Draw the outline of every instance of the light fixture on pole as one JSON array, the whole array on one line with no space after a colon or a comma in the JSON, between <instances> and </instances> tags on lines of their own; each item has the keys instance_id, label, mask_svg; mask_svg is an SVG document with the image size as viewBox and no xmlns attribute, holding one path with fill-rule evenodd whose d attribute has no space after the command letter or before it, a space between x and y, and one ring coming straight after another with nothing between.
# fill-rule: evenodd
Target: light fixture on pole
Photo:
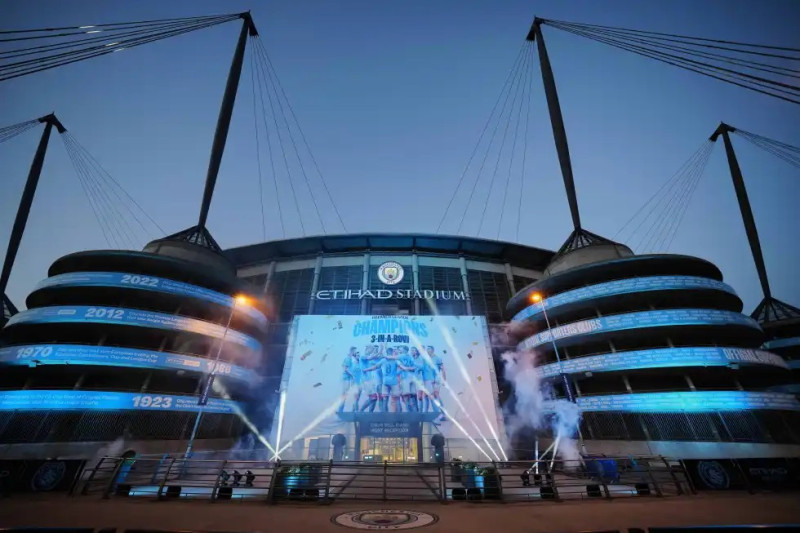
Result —
<instances>
[{"instance_id":1,"label":"light fixture on pole","mask_svg":"<svg viewBox=\"0 0 800 533\"><path fill-rule=\"evenodd\" d=\"M532 303L540 303L543 313L550 338L555 354L560 375L565 389L565 393L569 401L574 403L575 402L573 394L567 378L563 370L559 353L552 330L550 325L548 316L546 310L546 300L542 297L541 293L536 292L531 294L530 299Z\"/></svg>"},{"instance_id":2,"label":"light fixture on pole","mask_svg":"<svg viewBox=\"0 0 800 533\"><path fill-rule=\"evenodd\" d=\"M231 309L222 337L218 343L213 365L212 364L211 372L206 375L206 379L198 401L199 407L193 428L186 448L185 457L188 458L191 454L193 446L202 416L204 410L215 379L223 346L225 342L237 305L249 305L250 300L246 295L238 294L233 297Z\"/></svg>"}]
</instances>

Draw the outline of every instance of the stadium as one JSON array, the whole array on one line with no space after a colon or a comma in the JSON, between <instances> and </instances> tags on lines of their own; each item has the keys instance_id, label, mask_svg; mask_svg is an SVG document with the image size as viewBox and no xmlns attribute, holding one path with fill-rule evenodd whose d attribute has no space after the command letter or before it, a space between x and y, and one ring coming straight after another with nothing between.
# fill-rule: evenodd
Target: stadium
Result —
<instances>
[{"instance_id":1,"label":"stadium","mask_svg":"<svg viewBox=\"0 0 800 533\"><path fill-rule=\"evenodd\" d=\"M548 401L573 400L583 413L578 437L586 454L663 455L674 457L786 457L798 450L796 398L780 389L792 380L785 360L760 348L766 337L757 322L741 313L742 303L714 265L697 258L675 255L633 255L627 247L598 237L583 245L554 252L505 242L436 235L358 234L279 240L222 251L208 233L194 228L148 244L143 252L83 251L57 259L27 300L28 309L13 316L2 331L2 421L0 438L9 457L92 457L100 453L144 454L269 448L280 459L382 462L486 461L534 458L534 440L550 444L556 436L546 427L537 434L507 435L506 421L514 412L517 388L540 388L540 383L505 380L502 353L533 351ZM404 358L421 368L439 358L429 377L401 365L392 384L386 362Z\"/></svg>"},{"instance_id":2,"label":"stadium","mask_svg":"<svg viewBox=\"0 0 800 533\"><path fill-rule=\"evenodd\" d=\"M736 133L782 159L797 148L723 124L629 221L643 239L608 240L582 225L564 122L541 26L559 22L535 19L492 112L433 233L352 233L347 229L248 12L194 21L156 21L151 38L168 38L173 23L188 31L216 23L242 22L215 128L197 226L132 249L165 232L68 132L53 114L0 129L0 142L44 123L13 226L0 278L0 438L5 460L18 462L20 486L60 469L58 479L79 478L82 493L178 497L187 487L212 500L244 495L327 501L350 494L369 498L504 499L557 498L556 485L571 487L576 498L615 495L694 491L693 482L715 490L752 483L794 483L800 446L800 403L797 396L799 310L772 297L754 218L729 134ZM59 257L19 307L5 295L53 128L60 134L110 249L82 251ZM739 207L764 299L750 317L718 266L701 258L667 253L717 139L722 138ZM223 250L206 227L224 151L248 41L262 231L262 242ZM526 167L530 91L537 54L561 176L572 221L572 233L558 251L499 240L509 195L517 205L504 219L515 227L515 242L551 229L550 220L523 223L523 198L539 195L525 188L526 175L543 169ZM302 237L287 238L271 142L279 145ZM268 241L260 153L269 153L281 239ZM295 187L302 175L323 235L308 237ZM456 233L475 221L476 237L442 233L448 215L458 219ZM489 206L499 168L506 179L500 206ZM126 251L131 221L132 217L147 235ZM497 218L496 240L479 237L491 218ZM323 219L335 215L343 233L329 235ZM266 147L259 145L259 110L263 119ZM160 232L148 231L140 218L148 218ZM263 90L270 105L273 123L269 126ZM518 170L519 193L509 186ZM525 138L516 143L523 115ZM246 224L225 213L238 230ZM509 151L505 136L514 122ZM483 179L489 190L474 194Z\"/></svg>"}]
</instances>

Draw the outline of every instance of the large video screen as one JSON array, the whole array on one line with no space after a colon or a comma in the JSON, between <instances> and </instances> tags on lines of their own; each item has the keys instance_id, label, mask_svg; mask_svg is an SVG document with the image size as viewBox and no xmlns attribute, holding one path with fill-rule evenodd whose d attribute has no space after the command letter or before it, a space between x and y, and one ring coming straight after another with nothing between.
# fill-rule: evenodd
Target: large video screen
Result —
<instances>
[{"instance_id":1,"label":"large video screen","mask_svg":"<svg viewBox=\"0 0 800 533\"><path fill-rule=\"evenodd\" d=\"M272 433L283 459L322 459L369 460L371 456L401 460L400 454L386 448L386 442L416 441L402 453L405 460L432 460L431 436L438 434L444 437L447 458L493 460L501 456L502 419L499 414L496 383L487 328L483 316L332 316L296 316L292 328L281 389L281 399ZM338 455L334 449L338 439L341 450Z\"/></svg>"}]
</instances>

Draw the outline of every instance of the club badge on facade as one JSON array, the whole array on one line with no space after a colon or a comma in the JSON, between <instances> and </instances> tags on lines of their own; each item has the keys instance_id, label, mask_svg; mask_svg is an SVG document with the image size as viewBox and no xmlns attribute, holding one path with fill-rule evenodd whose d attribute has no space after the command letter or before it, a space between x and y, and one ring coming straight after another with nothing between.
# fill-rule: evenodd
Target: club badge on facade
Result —
<instances>
[{"instance_id":1,"label":"club badge on facade","mask_svg":"<svg viewBox=\"0 0 800 533\"><path fill-rule=\"evenodd\" d=\"M347 512L336 515L331 519L335 524L354 529L377 530L399 530L419 528L435 523L439 518L435 515L421 512L404 510L380 509L378 510L370 510Z\"/></svg>"},{"instance_id":2,"label":"club badge on facade","mask_svg":"<svg viewBox=\"0 0 800 533\"><path fill-rule=\"evenodd\" d=\"M402 281L404 274L404 269L399 263L392 261L381 264L378 268L378 277L381 282L387 285L394 285Z\"/></svg>"}]
</instances>

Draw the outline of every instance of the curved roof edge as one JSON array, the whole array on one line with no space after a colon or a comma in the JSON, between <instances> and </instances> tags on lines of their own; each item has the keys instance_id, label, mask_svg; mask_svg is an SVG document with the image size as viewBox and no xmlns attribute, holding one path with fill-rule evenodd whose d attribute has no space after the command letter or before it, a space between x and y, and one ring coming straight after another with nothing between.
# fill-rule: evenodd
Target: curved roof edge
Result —
<instances>
[{"instance_id":1,"label":"curved roof edge","mask_svg":"<svg viewBox=\"0 0 800 533\"><path fill-rule=\"evenodd\" d=\"M722 272L710 261L697 257L679 254L644 254L581 265L538 280L517 292L507 303L506 312L512 315L529 305L528 298L533 291L554 292L561 292L583 285L630 277L654 275L693 275L710 278L719 281L723 280Z\"/></svg>"},{"instance_id":2,"label":"curved roof edge","mask_svg":"<svg viewBox=\"0 0 800 533\"><path fill-rule=\"evenodd\" d=\"M316 236L278 240L238 247L225 250L223 254L238 267L267 261L327 253L342 253L368 251L372 250L384 252L409 252L413 251L461 255L498 260L517 266L543 271L556 252L519 244L472 237L410 233L356 233L354 234Z\"/></svg>"}]
</instances>

